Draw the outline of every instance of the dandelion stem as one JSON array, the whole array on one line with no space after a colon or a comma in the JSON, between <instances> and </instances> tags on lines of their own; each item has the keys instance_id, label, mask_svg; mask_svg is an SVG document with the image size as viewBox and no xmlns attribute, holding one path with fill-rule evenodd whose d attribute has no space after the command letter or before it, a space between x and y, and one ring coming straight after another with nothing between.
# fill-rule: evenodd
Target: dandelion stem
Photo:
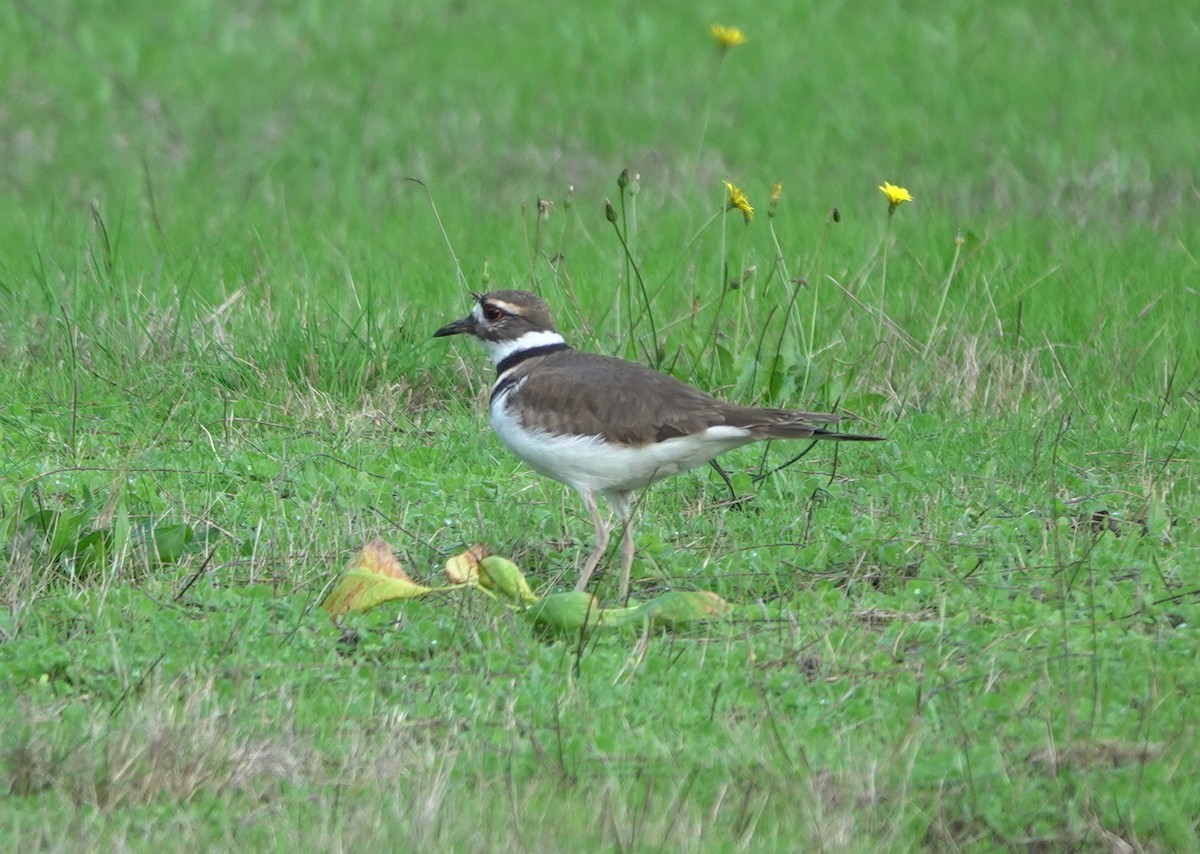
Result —
<instances>
[{"instance_id":1,"label":"dandelion stem","mask_svg":"<svg viewBox=\"0 0 1200 854\"><path fill-rule=\"evenodd\" d=\"M683 247L683 254L686 255L688 250L693 246L702 235L717 219L723 217L724 210L719 210L715 213L696 230Z\"/></svg>"},{"instance_id":2,"label":"dandelion stem","mask_svg":"<svg viewBox=\"0 0 1200 854\"><path fill-rule=\"evenodd\" d=\"M889 207L883 240L880 301L877 318L876 339L881 339L883 319L886 314L887 271L890 242L890 233L893 213L895 205Z\"/></svg>"},{"instance_id":3,"label":"dandelion stem","mask_svg":"<svg viewBox=\"0 0 1200 854\"><path fill-rule=\"evenodd\" d=\"M722 222L720 245L718 257L719 273L719 294L717 306L707 338L711 349L709 368L710 377L714 372L717 354L716 333L725 299L727 287L727 266L725 257L728 216L724 216Z\"/></svg>"},{"instance_id":4,"label":"dandelion stem","mask_svg":"<svg viewBox=\"0 0 1200 854\"><path fill-rule=\"evenodd\" d=\"M723 66L726 53L722 51L719 61L714 71L705 102L699 137L693 164L693 178L698 177L709 125L712 106Z\"/></svg>"}]
</instances>

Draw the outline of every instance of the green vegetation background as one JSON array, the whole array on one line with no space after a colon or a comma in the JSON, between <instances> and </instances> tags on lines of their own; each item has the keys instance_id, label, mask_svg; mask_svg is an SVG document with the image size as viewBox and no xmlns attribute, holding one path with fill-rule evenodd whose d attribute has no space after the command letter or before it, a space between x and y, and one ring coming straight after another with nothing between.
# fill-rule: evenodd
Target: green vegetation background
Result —
<instances>
[{"instance_id":1,"label":"green vegetation background","mask_svg":"<svg viewBox=\"0 0 1200 854\"><path fill-rule=\"evenodd\" d=\"M1186 4L803 4L612 4L568 11L523 4L21 2L0 4L0 704L0 836L14 848L337 849L381 841L394 847L669 850L1186 850L1197 846L1196 668L1200 568L1197 123L1200 95L1192 70L1200 13ZM487 286L539 288L577 345L669 365L684 378L743 401L848 409L892 441L875 448L827 448L760 482L752 474L788 461L796 448L747 449L725 460L749 508L726 508L724 483L705 469L653 488L639 504L637 578L642 589L701 588L760 609L758 617L671 636L651 632L565 644L538 638L498 608L466 598L358 618L359 642L345 645L315 607L352 550L381 534L415 576L428 576L460 546L482 539L547 587L569 581L590 529L574 495L526 471L487 434L483 406L490 369L479 351L428 337ZM629 267L603 210L614 201L649 293L658 336L652 340ZM722 218L725 179L744 189L759 215ZM707 26L740 25L749 40L722 58ZM916 196L890 219L877 186L886 179ZM623 168L639 176L636 198L616 187ZM773 182L784 184L777 218L765 216Z\"/></svg>"}]
</instances>

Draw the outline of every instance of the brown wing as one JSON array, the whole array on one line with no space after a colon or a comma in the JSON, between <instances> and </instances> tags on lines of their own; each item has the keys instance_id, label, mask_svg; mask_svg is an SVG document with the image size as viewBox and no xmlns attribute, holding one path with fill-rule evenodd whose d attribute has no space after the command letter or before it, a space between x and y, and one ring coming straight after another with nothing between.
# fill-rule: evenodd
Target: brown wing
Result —
<instances>
[{"instance_id":1,"label":"brown wing","mask_svg":"<svg viewBox=\"0 0 1200 854\"><path fill-rule=\"evenodd\" d=\"M717 400L668 375L635 363L605 356L567 350L531 360L521 367L529 372L511 401L531 408L539 416L525 420L527 426L561 434L603 435L610 441L638 445L694 434L716 425L747 427L755 438L801 438L811 436L826 438L853 438L827 432L817 425L836 423L838 415L736 406Z\"/></svg>"}]
</instances>

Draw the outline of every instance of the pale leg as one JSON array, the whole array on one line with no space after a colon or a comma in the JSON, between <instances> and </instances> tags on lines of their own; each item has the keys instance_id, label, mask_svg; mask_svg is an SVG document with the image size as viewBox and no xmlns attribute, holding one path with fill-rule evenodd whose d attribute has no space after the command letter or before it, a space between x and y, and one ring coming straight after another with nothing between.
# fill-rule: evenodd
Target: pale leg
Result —
<instances>
[{"instance_id":1,"label":"pale leg","mask_svg":"<svg viewBox=\"0 0 1200 854\"><path fill-rule=\"evenodd\" d=\"M622 538L620 546L620 579L618 600L622 602L627 598L630 586L631 568L635 552L632 531L630 493L619 493L607 496L617 512L619 523L622 527Z\"/></svg>"},{"instance_id":2,"label":"pale leg","mask_svg":"<svg viewBox=\"0 0 1200 854\"><path fill-rule=\"evenodd\" d=\"M576 585L575 590L580 591L585 590L590 578L607 549L610 535L598 508L594 494L587 490L578 490L581 497L587 509L594 528L594 545L586 560Z\"/></svg>"}]
</instances>

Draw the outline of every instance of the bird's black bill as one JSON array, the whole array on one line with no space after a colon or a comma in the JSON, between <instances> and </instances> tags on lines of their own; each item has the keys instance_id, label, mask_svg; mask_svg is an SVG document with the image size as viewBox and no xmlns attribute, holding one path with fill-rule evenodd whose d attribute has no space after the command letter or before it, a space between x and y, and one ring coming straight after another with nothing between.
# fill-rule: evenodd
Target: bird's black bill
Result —
<instances>
[{"instance_id":1,"label":"bird's black bill","mask_svg":"<svg viewBox=\"0 0 1200 854\"><path fill-rule=\"evenodd\" d=\"M471 332L474 326L474 319L471 315L448 324L440 328L433 333L433 337L443 337Z\"/></svg>"}]
</instances>

